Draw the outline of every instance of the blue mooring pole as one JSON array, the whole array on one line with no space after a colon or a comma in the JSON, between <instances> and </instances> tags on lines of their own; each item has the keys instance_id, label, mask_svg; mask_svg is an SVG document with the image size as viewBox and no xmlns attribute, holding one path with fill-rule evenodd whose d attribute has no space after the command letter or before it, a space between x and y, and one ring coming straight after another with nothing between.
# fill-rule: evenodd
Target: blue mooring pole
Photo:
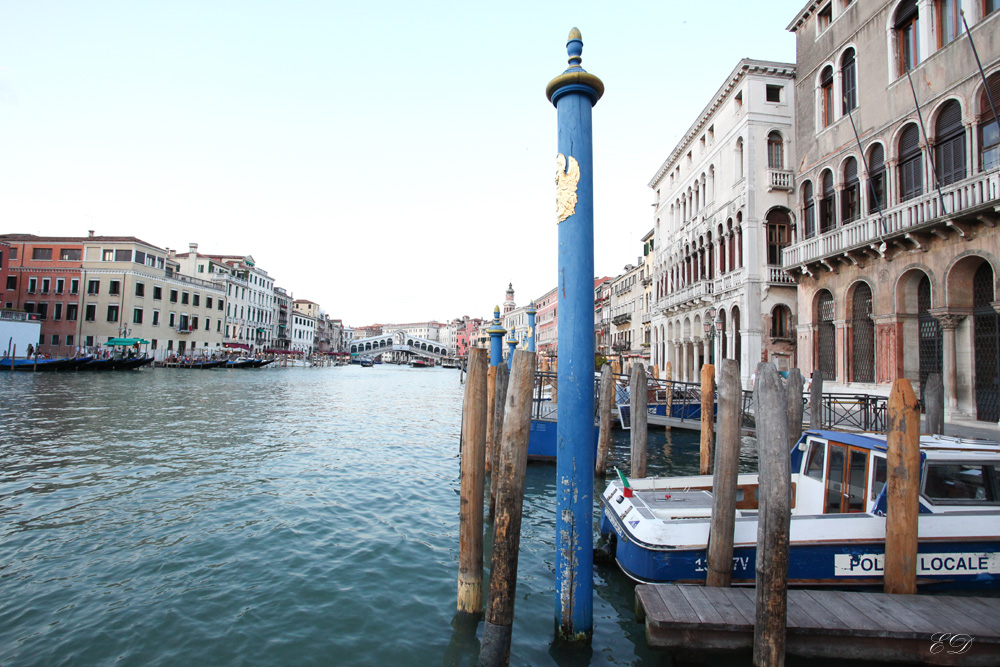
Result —
<instances>
[{"instance_id":1,"label":"blue mooring pole","mask_svg":"<svg viewBox=\"0 0 1000 667\"><path fill-rule=\"evenodd\" d=\"M555 583L557 636L562 640L589 642L593 631L593 530L592 519L595 445L594 424L594 385L595 355L593 327L594 309L593 157L592 136L592 109L605 90L602 81L580 66L583 44L580 32L575 28L570 31L567 44L569 68L547 85L546 94L557 110L558 126L557 187L558 259L558 365L556 578Z\"/></svg>"},{"instance_id":2,"label":"blue mooring pole","mask_svg":"<svg viewBox=\"0 0 1000 667\"><path fill-rule=\"evenodd\" d=\"M503 360L503 337L506 331L502 326L500 322L500 311L499 306L495 306L493 324L487 332L490 336L490 367L497 367Z\"/></svg>"},{"instance_id":3,"label":"blue mooring pole","mask_svg":"<svg viewBox=\"0 0 1000 667\"><path fill-rule=\"evenodd\" d=\"M531 301L527 312L528 320L527 343L527 350L531 352L536 352L535 341L536 341L535 332L535 320L537 311L534 302Z\"/></svg>"},{"instance_id":4,"label":"blue mooring pole","mask_svg":"<svg viewBox=\"0 0 1000 667\"><path fill-rule=\"evenodd\" d=\"M515 326L510 331L506 343L509 349L507 364L509 370L512 370L513 355L518 343L515 337Z\"/></svg>"}]
</instances>

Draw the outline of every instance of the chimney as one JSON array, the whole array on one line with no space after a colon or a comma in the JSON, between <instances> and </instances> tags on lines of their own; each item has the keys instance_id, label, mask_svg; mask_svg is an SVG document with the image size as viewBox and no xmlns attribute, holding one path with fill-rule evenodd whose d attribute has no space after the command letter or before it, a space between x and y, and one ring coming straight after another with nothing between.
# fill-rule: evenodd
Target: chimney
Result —
<instances>
[{"instance_id":1,"label":"chimney","mask_svg":"<svg viewBox=\"0 0 1000 667\"><path fill-rule=\"evenodd\" d=\"M196 243L189 243L189 250L191 254L196 255L197 255L198 244Z\"/></svg>"},{"instance_id":2,"label":"chimney","mask_svg":"<svg viewBox=\"0 0 1000 667\"><path fill-rule=\"evenodd\" d=\"M89 236L89 238L94 238L95 232L94 230L88 230Z\"/></svg>"}]
</instances>

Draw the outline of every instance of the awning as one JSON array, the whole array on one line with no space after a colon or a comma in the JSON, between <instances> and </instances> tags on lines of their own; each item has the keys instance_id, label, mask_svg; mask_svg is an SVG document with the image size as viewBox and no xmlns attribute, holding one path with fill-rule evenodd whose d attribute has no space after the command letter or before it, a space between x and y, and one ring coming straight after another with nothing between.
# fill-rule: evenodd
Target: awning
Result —
<instances>
[{"instance_id":1,"label":"awning","mask_svg":"<svg viewBox=\"0 0 1000 667\"><path fill-rule=\"evenodd\" d=\"M235 343L227 342L222 345L227 348L235 349L250 350L251 348L249 344Z\"/></svg>"},{"instance_id":2,"label":"awning","mask_svg":"<svg viewBox=\"0 0 1000 667\"><path fill-rule=\"evenodd\" d=\"M139 338L113 338L105 343L106 346L132 346L138 344L149 344L149 341Z\"/></svg>"}]
</instances>

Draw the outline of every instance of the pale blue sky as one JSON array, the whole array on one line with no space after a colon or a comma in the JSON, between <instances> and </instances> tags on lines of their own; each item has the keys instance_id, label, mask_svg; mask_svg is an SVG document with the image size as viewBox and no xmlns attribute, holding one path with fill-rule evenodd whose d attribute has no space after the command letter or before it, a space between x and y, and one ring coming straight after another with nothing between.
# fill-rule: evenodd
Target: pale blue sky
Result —
<instances>
[{"instance_id":1,"label":"pale blue sky","mask_svg":"<svg viewBox=\"0 0 1000 667\"><path fill-rule=\"evenodd\" d=\"M0 231L50 235L134 235L155 245L185 250L192 241L205 253L248 253L284 287L353 325L488 315L512 281L520 304L553 288L556 281L555 166L557 113L544 97L545 84L566 68L565 41L572 26L584 35L583 67L603 79L607 92L594 111L596 273L614 276L642 253L639 240L653 225L649 179L741 57L794 62L794 37L784 30L806 0L691 2L343 2L312 0L0 1Z\"/></svg>"}]
</instances>

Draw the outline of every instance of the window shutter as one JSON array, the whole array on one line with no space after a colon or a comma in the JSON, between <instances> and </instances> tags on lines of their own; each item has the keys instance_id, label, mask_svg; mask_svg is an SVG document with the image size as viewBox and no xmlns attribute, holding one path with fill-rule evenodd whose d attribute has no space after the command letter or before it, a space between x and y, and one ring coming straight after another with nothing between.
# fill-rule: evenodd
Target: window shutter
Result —
<instances>
[{"instance_id":1,"label":"window shutter","mask_svg":"<svg viewBox=\"0 0 1000 667\"><path fill-rule=\"evenodd\" d=\"M919 152L919 132L916 124L909 124L901 135L899 144L900 156L900 160L912 157Z\"/></svg>"}]
</instances>

